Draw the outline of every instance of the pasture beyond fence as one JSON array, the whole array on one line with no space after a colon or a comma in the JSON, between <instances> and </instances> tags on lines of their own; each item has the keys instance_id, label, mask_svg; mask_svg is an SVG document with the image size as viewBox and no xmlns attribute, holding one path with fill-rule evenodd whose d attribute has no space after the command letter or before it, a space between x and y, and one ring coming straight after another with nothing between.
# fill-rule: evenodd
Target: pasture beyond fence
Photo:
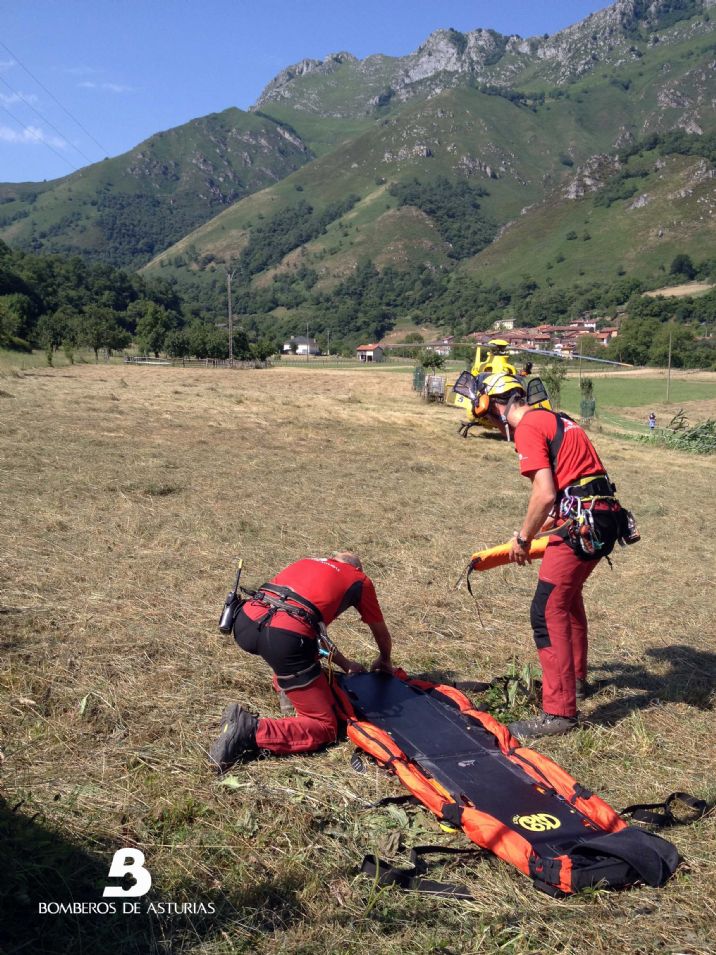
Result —
<instances>
[{"instance_id":1,"label":"pasture beyond fence","mask_svg":"<svg viewBox=\"0 0 716 955\"><path fill-rule=\"evenodd\" d=\"M244 360L213 359L209 358L204 359L190 358L151 358L144 356L124 356L124 362L134 364L175 367L206 367L243 369L266 368L271 366L271 362L267 360L262 361L254 359Z\"/></svg>"}]
</instances>

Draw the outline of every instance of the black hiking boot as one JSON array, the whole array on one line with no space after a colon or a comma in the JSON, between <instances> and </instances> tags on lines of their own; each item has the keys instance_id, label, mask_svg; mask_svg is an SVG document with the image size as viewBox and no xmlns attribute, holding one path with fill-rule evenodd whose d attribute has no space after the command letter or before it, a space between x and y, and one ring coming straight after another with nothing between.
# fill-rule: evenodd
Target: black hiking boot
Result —
<instances>
[{"instance_id":1,"label":"black hiking boot","mask_svg":"<svg viewBox=\"0 0 716 955\"><path fill-rule=\"evenodd\" d=\"M256 733L258 718L237 704L231 704L225 708L222 717L222 729L220 735L211 746L209 752L209 759L215 769L219 772L223 772L244 754L257 752Z\"/></svg>"},{"instance_id":2,"label":"black hiking boot","mask_svg":"<svg viewBox=\"0 0 716 955\"><path fill-rule=\"evenodd\" d=\"M530 719L522 720L509 724L509 729L512 735L522 740L548 736L563 735L577 728L577 717L565 717L548 714L543 712L540 716Z\"/></svg>"}]
</instances>

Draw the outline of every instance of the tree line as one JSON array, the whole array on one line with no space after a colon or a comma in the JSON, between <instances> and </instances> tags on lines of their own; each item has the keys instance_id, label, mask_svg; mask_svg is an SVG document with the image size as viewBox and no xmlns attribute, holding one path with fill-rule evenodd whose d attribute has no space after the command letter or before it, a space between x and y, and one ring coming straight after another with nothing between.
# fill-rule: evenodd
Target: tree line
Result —
<instances>
[{"instance_id":1,"label":"tree line","mask_svg":"<svg viewBox=\"0 0 716 955\"><path fill-rule=\"evenodd\" d=\"M671 336L673 365L716 368L713 332L716 327L716 291L696 298L663 299L643 297L644 282L624 276L612 283L583 283L559 291L530 278L509 286L483 282L474 277L424 268L378 268L367 259L334 288L320 289L315 271L304 266L279 273L263 288L253 288L249 281L237 281L233 307L235 314L233 353L236 358L267 358L289 337L309 331L324 351L352 355L357 344L380 340L400 318L410 318L416 325L435 325L459 338L491 327L495 321L511 314L519 328L544 324L566 325L587 311L602 317L607 324L622 314L620 335L598 354L636 364L666 364ZM223 273L217 271L207 284L181 286L159 278L148 278L106 265L58 256L40 256L12 250L0 241L0 347L22 348L44 347L50 356L61 347L71 357L77 347L89 347L95 352L121 350L133 343L141 353L177 357L228 358L226 288ZM682 253L671 264L669 279L716 278L716 264L712 259L697 263Z\"/></svg>"}]
</instances>

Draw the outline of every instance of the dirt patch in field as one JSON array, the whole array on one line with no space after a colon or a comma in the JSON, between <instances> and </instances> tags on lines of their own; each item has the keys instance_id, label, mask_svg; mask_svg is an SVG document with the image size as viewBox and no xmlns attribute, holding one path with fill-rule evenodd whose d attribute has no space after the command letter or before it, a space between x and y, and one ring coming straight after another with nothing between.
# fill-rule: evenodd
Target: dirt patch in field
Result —
<instances>
[{"instance_id":1,"label":"dirt patch in field","mask_svg":"<svg viewBox=\"0 0 716 955\"><path fill-rule=\"evenodd\" d=\"M667 287L643 293L647 297L676 297L695 296L707 293L713 290L714 286L710 283L698 282L691 282L686 284Z\"/></svg>"},{"instance_id":2,"label":"dirt patch in field","mask_svg":"<svg viewBox=\"0 0 716 955\"><path fill-rule=\"evenodd\" d=\"M648 424L648 416L651 411L655 412L658 428L666 427L678 412L683 411L686 416L689 425L695 425L708 419L716 419L716 398L696 401L686 401L678 403L656 403L645 410L644 406L633 408L627 407L620 410L625 417L643 423L646 428Z\"/></svg>"}]
</instances>

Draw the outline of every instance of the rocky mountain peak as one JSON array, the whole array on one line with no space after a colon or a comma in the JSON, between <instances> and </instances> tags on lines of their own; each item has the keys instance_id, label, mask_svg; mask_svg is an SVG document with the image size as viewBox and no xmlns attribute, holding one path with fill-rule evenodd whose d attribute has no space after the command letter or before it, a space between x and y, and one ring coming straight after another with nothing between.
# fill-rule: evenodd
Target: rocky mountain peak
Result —
<instances>
[{"instance_id":1,"label":"rocky mountain peak","mask_svg":"<svg viewBox=\"0 0 716 955\"><path fill-rule=\"evenodd\" d=\"M358 63L357 58L350 53L345 51L330 53L321 60L307 58L287 67L277 74L271 82L266 86L257 102L256 107L261 107L265 101L279 99L286 95L286 90L296 78L304 76L311 73L328 74L334 71L344 63Z\"/></svg>"}]
</instances>

